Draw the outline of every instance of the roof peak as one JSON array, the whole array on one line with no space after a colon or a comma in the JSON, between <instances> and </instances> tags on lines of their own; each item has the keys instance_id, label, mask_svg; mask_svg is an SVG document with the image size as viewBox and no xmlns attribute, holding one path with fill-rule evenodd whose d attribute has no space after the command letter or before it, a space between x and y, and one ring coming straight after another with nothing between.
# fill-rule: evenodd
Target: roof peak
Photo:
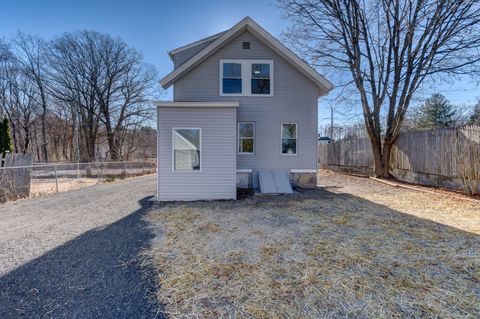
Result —
<instances>
[{"instance_id":1,"label":"roof peak","mask_svg":"<svg viewBox=\"0 0 480 319\"><path fill-rule=\"evenodd\" d=\"M212 54L218 50L230 40L246 30L250 32L260 40L297 68L320 88L320 95L324 95L332 89L333 85L324 77L272 35L250 17L246 16L229 29L220 33L198 41L193 43L198 43L209 41L205 39L214 39L207 46L176 69L163 78L160 82L163 88L167 88L191 69L195 67L206 59ZM188 45L183 47L185 49ZM179 52L177 47L176 51Z\"/></svg>"}]
</instances>

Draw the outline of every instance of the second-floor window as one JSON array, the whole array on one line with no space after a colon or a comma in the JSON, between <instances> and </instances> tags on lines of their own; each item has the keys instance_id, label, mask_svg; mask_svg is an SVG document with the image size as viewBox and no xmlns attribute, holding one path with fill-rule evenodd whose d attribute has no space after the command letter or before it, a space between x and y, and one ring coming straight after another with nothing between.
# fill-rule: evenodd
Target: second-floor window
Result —
<instances>
[{"instance_id":1,"label":"second-floor window","mask_svg":"<svg viewBox=\"0 0 480 319\"><path fill-rule=\"evenodd\" d=\"M251 94L270 94L270 64L266 63L251 63Z\"/></svg>"},{"instance_id":2,"label":"second-floor window","mask_svg":"<svg viewBox=\"0 0 480 319\"><path fill-rule=\"evenodd\" d=\"M242 65L239 63L225 63L222 65L223 71L223 76L222 80L223 92L225 94L242 94Z\"/></svg>"},{"instance_id":3,"label":"second-floor window","mask_svg":"<svg viewBox=\"0 0 480 319\"><path fill-rule=\"evenodd\" d=\"M273 60L220 60L220 96L273 96Z\"/></svg>"}]
</instances>

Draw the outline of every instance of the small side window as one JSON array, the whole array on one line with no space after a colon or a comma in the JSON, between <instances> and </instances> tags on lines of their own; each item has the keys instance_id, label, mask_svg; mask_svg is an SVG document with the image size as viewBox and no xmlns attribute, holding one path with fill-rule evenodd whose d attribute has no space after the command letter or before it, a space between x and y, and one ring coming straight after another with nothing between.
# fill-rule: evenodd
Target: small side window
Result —
<instances>
[{"instance_id":1,"label":"small side window","mask_svg":"<svg viewBox=\"0 0 480 319\"><path fill-rule=\"evenodd\" d=\"M295 123L282 123L281 126L281 140L282 154L287 155L296 155L297 153L297 124Z\"/></svg>"},{"instance_id":2,"label":"small side window","mask_svg":"<svg viewBox=\"0 0 480 319\"><path fill-rule=\"evenodd\" d=\"M238 122L238 154L254 154L255 134L255 126L253 122Z\"/></svg>"},{"instance_id":3,"label":"small side window","mask_svg":"<svg viewBox=\"0 0 480 319\"><path fill-rule=\"evenodd\" d=\"M201 170L201 130L198 128L181 128L173 130L173 153L174 171L197 171Z\"/></svg>"},{"instance_id":4,"label":"small side window","mask_svg":"<svg viewBox=\"0 0 480 319\"><path fill-rule=\"evenodd\" d=\"M222 92L225 94L242 94L242 88L241 63L223 63Z\"/></svg>"}]
</instances>

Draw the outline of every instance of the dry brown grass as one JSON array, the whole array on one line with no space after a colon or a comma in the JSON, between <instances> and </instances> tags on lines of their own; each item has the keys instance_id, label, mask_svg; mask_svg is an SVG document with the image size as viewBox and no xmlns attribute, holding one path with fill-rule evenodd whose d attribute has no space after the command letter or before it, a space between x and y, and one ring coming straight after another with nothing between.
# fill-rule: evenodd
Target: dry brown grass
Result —
<instances>
[{"instance_id":1,"label":"dry brown grass","mask_svg":"<svg viewBox=\"0 0 480 319\"><path fill-rule=\"evenodd\" d=\"M440 197L432 199L430 195L397 189L368 180L322 173L321 183L337 187L303 192L296 196L254 197L234 202L172 203L153 209L148 216L157 235L151 248L146 253L149 262L158 270L159 288L157 296L170 318L336 318L340 317L371 318L478 318L480 314L480 205Z\"/></svg>"},{"instance_id":2,"label":"dry brown grass","mask_svg":"<svg viewBox=\"0 0 480 319\"><path fill-rule=\"evenodd\" d=\"M79 178L81 179L73 178L58 178L58 192L62 192L73 190L98 184L98 179L94 178ZM54 179L34 179L31 183L31 188L30 193L33 197L37 196L41 196L57 192L56 184Z\"/></svg>"}]
</instances>

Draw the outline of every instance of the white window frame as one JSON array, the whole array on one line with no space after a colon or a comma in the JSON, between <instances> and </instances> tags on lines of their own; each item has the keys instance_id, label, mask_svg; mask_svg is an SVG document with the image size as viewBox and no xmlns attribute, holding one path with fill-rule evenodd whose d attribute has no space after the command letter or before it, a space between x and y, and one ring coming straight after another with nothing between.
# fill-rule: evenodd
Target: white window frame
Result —
<instances>
[{"instance_id":1,"label":"white window frame","mask_svg":"<svg viewBox=\"0 0 480 319\"><path fill-rule=\"evenodd\" d=\"M237 154L240 155L255 155L256 145L256 127L255 122L251 121L240 121L238 122L237 123ZM240 124L253 124L253 137L251 138L253 141L253 152L249 153L250 152L240 152L239 150L240 140L241 138L246 139L250 139L247 137L240 137Z\"/></svg>"},{"instance_id":2,"label":"white window frame","mask_svg":"<svg viewBox=\"0 0 480 319\"><path fill-rule=\"evenodd\" d=\"M260 60L238 59L219 59L219 96L239 96L270 97L274 96L274 91L273 93L274 85L274 60ZM251 68L252 64L270 64L270 94L251 94ZM223 93L223 63L234 63L241 64L242 88L242 93Z\"/></svg>"},{"instance_id":3,"label":"white window frame","mask_svg":"<svg viewBox=\"0 0 480 319\"><path fill-rule=\"evenodd\" d=\"M297 122L281 122L280 133L280 154L283 156L297 156L299 151L298 149L299 147L299 142L298 144L299 138L299 127ZM294 124L296 128L296 137L295 135L296 143L296 152L291 154L285 153L283 153L283 141L282 143L283 137L283 125L285 124Z\"/></svg>"},{"instance_id":4,"label":"white window frame","mask_svg":"<svg viewBox=\"0 0 480 319\"><path fill-rule=\"evenodd\" d=\"M203 145L202 138L203 136L201 127L173 127L172 130L172 146L171 150L172 154L172 172L179 173L197 173L202 172L203 168ZM200 169L198 170L176 170L175 167L175 130L180 130L182 129L199 130L200 137L199 138L200 162Z\"/></svg>"}]
</instances>

